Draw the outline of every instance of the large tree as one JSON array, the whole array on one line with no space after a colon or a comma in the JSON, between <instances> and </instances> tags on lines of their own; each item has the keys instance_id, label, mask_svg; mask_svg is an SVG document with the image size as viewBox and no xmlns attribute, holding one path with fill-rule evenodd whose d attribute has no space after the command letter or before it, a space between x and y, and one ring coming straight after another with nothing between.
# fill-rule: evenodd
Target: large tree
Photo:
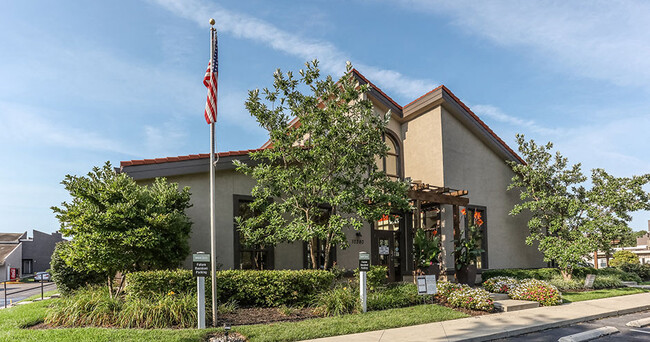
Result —
<instances>
[{"instance_id":1,"label":"large tree","mask_svg":"<svg viewBox=\"0 0 650 342\"><path fill-rule=\"evenodd\" d=\"M179 190L177 184L168 182L163 178L158 178L149 186L138 185L134 180L124 173L116 173L108 162L102 168L96 167L86 176L76 176L66 175L62 183L72 198L72 202L63 202L60 207L51 207L60 222L63 236L73 238L60 257L70 266L80 271L91 271L105 274L111 296L118 293L122 290L124 277L114 292L113 288L115 275L141 270L173 268L178 266L189 253L188 239L192 223L184 211L191 206L189 187Z\"/></svg>"},{"instance_id":2,"label":"large tree","mask_svg":"<svg viewBox=\"0 0 650 342\"><path fill-rule=\"evenodd\" d=\"M316 244L319 240L324 246L324 268L330 267L329 253L334 245L347 246L344 228L360 229L365 221L372 221L390 213L408 209L407 186L405 182L391 180L376 164L376 160L385 157L388 149L382 139L391 114L385 116L373 114L371 102L365 97L370 89L368 84L361 85L355 80L350 63L340 80L334 81L331 76L321 78L317 60L306 64L306 69L300 70L298 79L290 72L284 73L278 70L274 73L273 89L251 90L245 106L250 113L269 134L271 147L251 154L252 164L237 163L238 169L258 181L252 192L255 199L250 207L257 215L237 219L241 232L246 242L273 245L283 241L306 241L309 245L312 268L319 267Z\"/></svg>"},{"instance_id":3,"label":"large tree","mask_svg":"<svg viewBox=\"0 0 650 342\"><path fill-rule=\"evenodd\" d=\"M624 235L630 217L629 212L650 208L649 195L641 188L650 181L650 175L636 176L629 178L620 178L607 174L603 169L593 169L590 189L583 186L588 179L582 172L580 164L569 166L567 159L557 152L554 156L551 152L553 144L539 145L532 140L526 141L524 135L517 135L519 150L526 164L510 162L515 175L508 189L519 189L522 202L514 206L510 214L517 215L527 210L531 215L528 225L530 233L526 240L528 244L537 243L547 262L555 262L565 278L570 279L574 267L592 252L600 248L610 252L612 242Z\"/></svg>"}]
</instances>

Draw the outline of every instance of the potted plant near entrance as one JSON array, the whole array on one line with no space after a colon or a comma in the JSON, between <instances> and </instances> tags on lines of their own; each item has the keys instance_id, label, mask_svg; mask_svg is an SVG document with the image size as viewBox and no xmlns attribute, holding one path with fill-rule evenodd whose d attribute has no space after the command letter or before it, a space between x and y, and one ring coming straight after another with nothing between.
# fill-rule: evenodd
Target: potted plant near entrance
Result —
<instances>
[{"instance_id":1,"label":"potted plant near entrance","mask_svg":"<svg viewBox=\"0 0 650 342\"><path fill-rule=\"evenodd\" d=\"M473 220L468 220L469 224L466 231L459 240L455 240L456 272L456 280L460 283L471 285L474 285L476 279L477 269L476 265L478 258L484 250L481 247L480 243L482 234L481 231L481 227L484 223L481 217L481 213L475 210ZM466 210L462 209L461 214L466 216Z\"/></svg>"},{"instance_id":2,"label":"potted plant near entrance","mask_svg":"<svg viewBox=\"0 0 650 342\"><path fill-rule=\"evenodd\" d=\"M415 234L414 239L414 258L417 268L416 275L420 275L424 274L429 275L434 275L438 278L440 269L438 259L441 252L440 243L441 239L437 234L436 230L432 231L431 236L427 235L426 231L422 229L418 229Z\"/></svg>"}]
</instances>

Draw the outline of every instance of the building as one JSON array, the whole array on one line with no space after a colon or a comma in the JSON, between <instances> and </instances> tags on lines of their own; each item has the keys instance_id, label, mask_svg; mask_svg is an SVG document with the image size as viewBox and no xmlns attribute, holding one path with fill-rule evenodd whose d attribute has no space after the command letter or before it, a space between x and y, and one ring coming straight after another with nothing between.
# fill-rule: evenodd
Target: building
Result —
<instances>
[{"instance_id":1,"label":"building","mask_svg":"<svg viewBox=\"0 0 650 342\"><path fill-rule=\"evenodd\" d=\"M59 232L48 234L34 229L32 238L27 238L27 232L21 233L0 233L0 281L8 280L12 278L12 268L16 278L26 275L30 275L36 272L45 271L50 268L51 257L56 244L64 240Z\"/></svg>"},{"instance_id":2,"label":"building","mask_svg":"<svg viewBox=\"0 0 650 342\"><path fill-rule=\"evenodd\" d=\"M413 274L412 243L413 229L424 228L441 234L444 252L442 263L448 275L454 273L453 244L454 230L464 229L468 222L459 215L459 208L466 208L471 213L480 211L484 220L483 252L478 265L480 269L497 268L529 268L545 266L541 253L533 246L527 246L524 241L528 233L526 216L510 216L509 212L519 200L519 192L506 190L514 174L507 162L523 163L522 159L477 116L444 85L434 89L405 106L401 106L354 69L358 82L371 84L372 90L368 95L376 115L386 115L390 109L391 117L385 139L390 151L381 165L389 176L401 179L411 179L413 185L409 194L416 208L414 212L404 213L366 225L359 231L350 230L346 233L350 246L346 249L336 248L331 256L339 266L348 269L356 269L359 251L370 251L373 264L388 265L391 280L400 280ZM255 268L298 269L307 267L310 256L304 243L285 243L271 248L249 249L240 244L233 217L241 215L246 203L251 201L250 193L255 180L234 170L233 160L249 161L248 153L256 150L221 152L216 167L216 237L218 262L225 268ZM165 177L172 182L191 187L193 207L187 211L194 223L190 244L192 251L210 251L208 153L176 157L125 161L120 163L120 172L126 173L142 184L148 184L156 177ZM321 248L315 253L323 259ZM260 148L268 148L268 143Z\"/></svg>"},{"instance_id":3,"label":"building","mask_svg":"<svg viewBox=\"0 0 650 342\"><path fill-rule=\"evenodd\" d=\"M630 247L614 248L612 254L617 251L624 250L629 251L637 255L641 264L650 264L650 220L648 220L648 232L644 235L636 239L636 246ZM608 261L606 256L604 252L600 251L596 253L598 259L597 263L597 267L603 268L608 266Z\"/></svg>"}]
</instances>

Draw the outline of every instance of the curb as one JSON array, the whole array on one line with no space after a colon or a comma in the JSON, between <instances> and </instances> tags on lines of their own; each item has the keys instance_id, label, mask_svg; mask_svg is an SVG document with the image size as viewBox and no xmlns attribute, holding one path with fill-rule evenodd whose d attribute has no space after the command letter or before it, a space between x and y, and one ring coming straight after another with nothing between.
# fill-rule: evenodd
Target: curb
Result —
<instances>
[{"instance_id":1,"label":"curb","mask_svg":"<svg viewBox=\"0 0 650 342\"><path fill-rule=\"evenodd\" d=\"M650 325L650 316L649 318L645 318L628 322L626 325L626 326L631 327L636 327L640 328L645 326Z\"/></svg>"},{"instance_id":2,"label":"curb","mask_svg":"<svg viewBox=\"0 0 650 342\"><path fill-rule=\"evenodd\" d=\"M580 342L592 340L601 337L621 332L618 329L612 326L606 326L600 328L594 329L584 332L570 335L561 337L557 342Z\"/></svg>"},{"instance_id":3,"label":"curb","mask_svg":"<svg viewBox=\"0 0 650 342\"><path fill-rule=\"evenodd\" d=\"M572 325L572 324L585 322L604 318L623 315L643 311L650 310L650 304L646 304L638 307L620 310L617 310L599 314L595 314L562 321L531 326L526 327L484 336L461 340L462 341L480 342L501 339L545 330Z\"/></svg>"}]
</instances>

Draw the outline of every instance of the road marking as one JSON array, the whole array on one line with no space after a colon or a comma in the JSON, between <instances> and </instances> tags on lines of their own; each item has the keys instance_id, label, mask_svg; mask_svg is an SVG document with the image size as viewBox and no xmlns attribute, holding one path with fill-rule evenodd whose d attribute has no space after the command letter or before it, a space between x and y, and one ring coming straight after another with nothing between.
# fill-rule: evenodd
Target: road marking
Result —
<instances>
[{"instance_id":1,"label":"road marking","mask_svg":"<svg viewBox=\"0 0 650 342\"><path fill-rule=\"evenodd\" d=\"M639 330L635 329L628 329L631 331L643 333L648 334L650 334L650 331Z\"/></svg>"}]
</instances>

